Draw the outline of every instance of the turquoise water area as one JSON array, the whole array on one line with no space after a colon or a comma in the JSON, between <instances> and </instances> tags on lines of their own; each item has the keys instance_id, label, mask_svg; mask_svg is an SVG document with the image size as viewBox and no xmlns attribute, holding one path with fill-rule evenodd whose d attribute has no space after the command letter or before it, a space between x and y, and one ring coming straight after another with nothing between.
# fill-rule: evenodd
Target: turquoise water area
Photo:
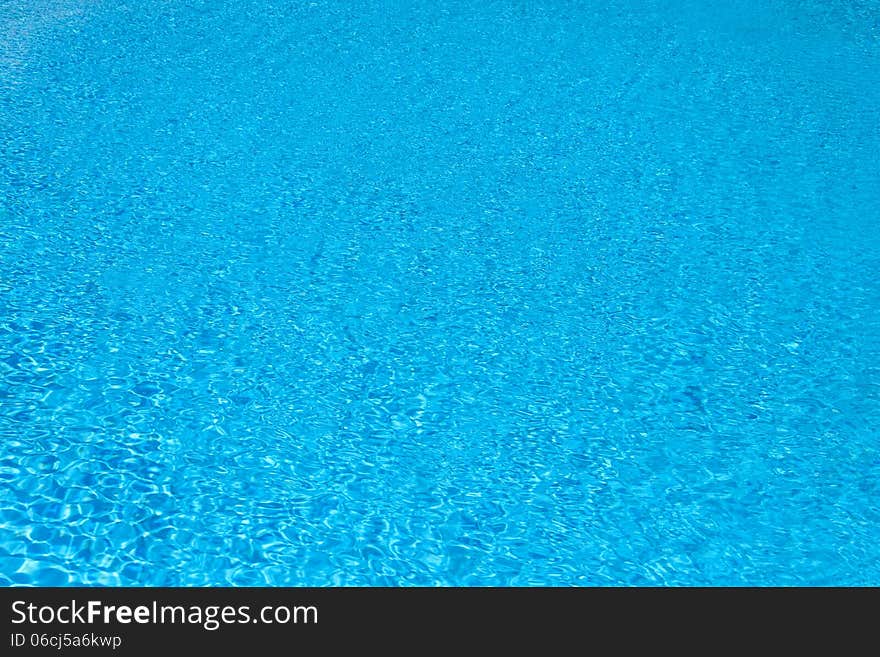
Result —
<instances>
[{"instance_id":1,"label":"turquoise water area","mask_svg":"<svg viewBox=\"0 0 880 657\"><path fill-rule=\"evenodd\" d=\"M880 584L880 4L854 0L657 0L418 2L235 0L0 0L0 585L233 585Z\"/></svg>"}]
</instances>

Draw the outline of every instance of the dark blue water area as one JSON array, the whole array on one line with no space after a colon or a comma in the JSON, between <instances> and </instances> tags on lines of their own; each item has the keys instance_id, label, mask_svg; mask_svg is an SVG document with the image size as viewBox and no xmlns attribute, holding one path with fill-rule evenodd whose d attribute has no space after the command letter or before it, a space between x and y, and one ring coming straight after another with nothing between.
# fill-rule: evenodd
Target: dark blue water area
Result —
<instances>
[{"instance_id":1,"label":"dark blue water area","mask_svg":"<svg viewBox=\"0 0 880 657\"><path fill-rule=\"evenodd\" d=\"M597 585L880 584L880 4L853 0L365 2L0 0L0 585Z\"/></svg>"}]
</instances>

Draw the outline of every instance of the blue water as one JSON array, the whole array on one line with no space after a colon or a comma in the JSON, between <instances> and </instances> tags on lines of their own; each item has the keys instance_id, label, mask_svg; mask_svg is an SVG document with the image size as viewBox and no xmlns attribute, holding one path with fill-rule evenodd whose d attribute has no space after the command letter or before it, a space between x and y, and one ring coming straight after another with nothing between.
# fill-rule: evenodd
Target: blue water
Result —
<instances>
[{"instance_id":1,"label":"blue water","mask_svg":"<svg viewBox=\"0 0 880 657\"><path fill-rule=\"evenodd\" d=\"M245 585L880 584L880 3L867 0L353 2L266 0L0 0L0 585Z\"/></svg>"}]
</instances>

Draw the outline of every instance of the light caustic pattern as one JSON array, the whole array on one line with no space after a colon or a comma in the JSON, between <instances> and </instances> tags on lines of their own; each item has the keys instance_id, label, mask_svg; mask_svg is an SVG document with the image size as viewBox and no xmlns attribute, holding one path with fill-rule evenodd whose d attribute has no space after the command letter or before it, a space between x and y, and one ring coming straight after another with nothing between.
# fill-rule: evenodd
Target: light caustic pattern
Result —
<instances>
[{"instance_id":1,"label":"light caustic pattern","mask_svg":"<svg viewBox=\"0 0 880 657\"><path fill-rule=\"evenodd\" d=\"M877 2L772 0L707 3L696 0L413 2L3 0L0 17L0 583L162 585L880 584L880 228L880 23Z\"/></svg>"}]
</instances>

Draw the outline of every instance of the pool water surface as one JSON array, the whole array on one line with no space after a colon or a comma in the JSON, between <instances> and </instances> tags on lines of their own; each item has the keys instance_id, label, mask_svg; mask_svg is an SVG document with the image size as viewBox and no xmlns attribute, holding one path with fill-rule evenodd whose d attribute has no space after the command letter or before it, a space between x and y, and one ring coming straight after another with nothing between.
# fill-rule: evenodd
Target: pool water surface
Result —
<instances>
[{"instance_id":1,"label":"pool water surface","mask_svg":"<svg viewBox=\"0 0 880 657\"><path fill-rule=\"evenodd\" d=\"M713 8L698 0L352 2L268 0L0 0L0 585L880 585L880 4L854 0L733 0Z\"/></svg>"}]
</instances>

